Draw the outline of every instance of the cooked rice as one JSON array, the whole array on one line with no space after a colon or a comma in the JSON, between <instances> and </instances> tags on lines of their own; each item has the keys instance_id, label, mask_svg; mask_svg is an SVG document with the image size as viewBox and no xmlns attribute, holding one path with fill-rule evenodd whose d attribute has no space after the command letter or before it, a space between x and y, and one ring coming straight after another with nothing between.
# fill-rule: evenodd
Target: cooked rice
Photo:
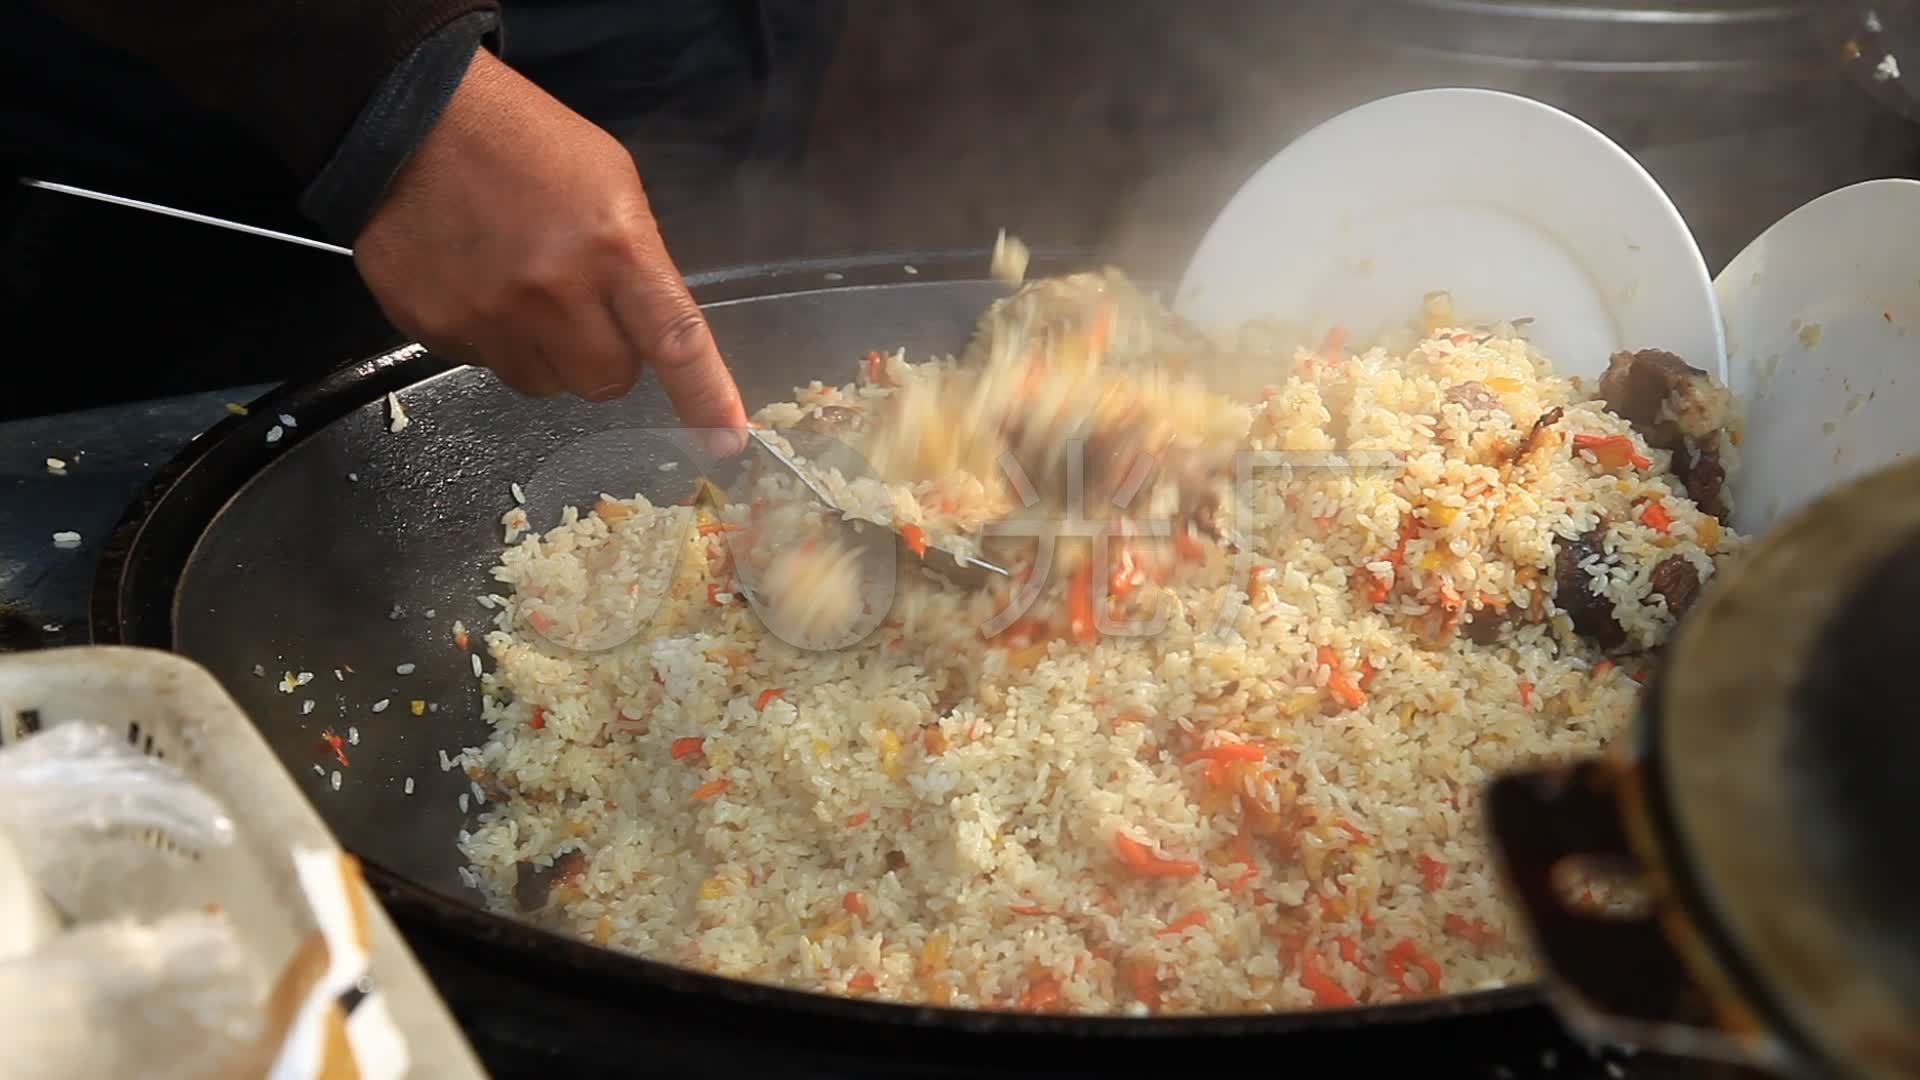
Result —
<instances>
[{"instance_id":1,"label":"cooked rice","mask_svg":"<svg viewBox=\"0 0 1920 1080\"><path fill-rule=\"evenodd\" d=\"M552 873L550 898L532 917L606 945L731 976L912 1002L1053 1011L1207 1013L1296 1009L1470 990L1530 978L1536 971L1491 860L1478 803L1486 780L1507 769L1594 753L1624 731L1642 658L1603 656L1553 603L1555 543L1610 521L1608 556L1585 567L1638 651L1661 645L1675 620L1647 579L1656 561L1681 554L1707 579L1741 541L1688 502L1666 460L1504 326L1492 335L1432 326L1404 351L1287 355L1248 337L1237 356L1263 355L1270 389L1253 409L1247 448L1274 451L1376 450L1405 456L1392 470L1258 476L1247 577L1212 543L1160 562L1124 604L1167 616L1157 634L1073 641L1047 608L1036 625L983 642L980 628L1003 598L962 592L905 567L884 620L854 646L814 652L772 635L746 602L727 603L736 559L758 557L700 508L605 498L542 536L513 526L495 578L509 586L486 642L498 669L481 680L492 739L462 759L512 795L489 800L461 846L489 903L510 912L523 874ZM874 406L890 388L815 386L759 418L785 428L824 402ZM1631 436L1650 468L1607 468L1570 448L1570 433ZM1505 610L1518 618L1495 644L1470 642L1460 620ZM1539 415L1559 405L1566 413L1536 451L1507 464ZM1447 392L1473 381L1500 405L1473 416ZM889 358L881 369L895 387L936 372ZM1672 517L1664 532L1641 520L1652 499ZM1232 633L1213 632L1230 604ZM894 507L918 505L896 485Z\"/></svg>"}]
</instances>

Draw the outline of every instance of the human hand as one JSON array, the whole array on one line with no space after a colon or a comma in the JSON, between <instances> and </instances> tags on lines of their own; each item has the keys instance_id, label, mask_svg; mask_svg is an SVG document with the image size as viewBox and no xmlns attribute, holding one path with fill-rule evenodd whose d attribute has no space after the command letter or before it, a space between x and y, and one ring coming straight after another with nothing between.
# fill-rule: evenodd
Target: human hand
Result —
<instances>
[{"instance_id":1,"label":"human hand","mask_svg":"<svg viewBox=\"0 0 1920 1080\"><path fill-rule=\"evenodd\" d=\"M441 117L401 171L355 243L355 259L370 290L394 324L441 355L486 366L523 393L544 396L565 390L590 400L614 399L631 391L643 365L654 368L681 419L690 427L728 429L732 446L746 423L741 398L700 312L666 250L632 160L620 143L484 51L479 52Z\"/></svg>"}]
</instances>

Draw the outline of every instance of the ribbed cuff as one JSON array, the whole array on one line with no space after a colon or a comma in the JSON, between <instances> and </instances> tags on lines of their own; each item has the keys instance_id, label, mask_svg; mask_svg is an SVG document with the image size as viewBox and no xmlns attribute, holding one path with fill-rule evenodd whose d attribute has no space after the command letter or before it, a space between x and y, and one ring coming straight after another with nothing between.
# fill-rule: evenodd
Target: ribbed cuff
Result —
<instances>
[{"instance_id":1,"label":"ribbed cuff","mask_svg":"<svg viewBox=\"0 0 1920 1080\"><path fill-rule=\"evenodd\" d=\"M301 196L299 207L334 242L351 245L398 173L441 116L480 47L490 43L498 51L501 26L497 13L483 10L456 18L422 41L379 84L335 152Z\"/></svg>"}]
</instances>

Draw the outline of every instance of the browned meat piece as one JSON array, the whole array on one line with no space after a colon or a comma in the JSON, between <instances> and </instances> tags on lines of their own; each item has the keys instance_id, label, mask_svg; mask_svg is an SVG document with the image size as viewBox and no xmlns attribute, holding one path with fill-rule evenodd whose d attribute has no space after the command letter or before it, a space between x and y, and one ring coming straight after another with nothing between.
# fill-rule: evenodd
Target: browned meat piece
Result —
<instances>
[{"instance_id":1,"label":"browned meat piece","mask_svg":"<svg viewBox=\"0 0 1920 1080\"><path fill-rule=\"evenodd\" d=\"M1676 454L1674 458L1674 473L1682 482L1689 496L1703 513L1709 514L1727 525L1730 511L1725 491L1726 471L1717 454L1713 449L1703 449L1695 455Z\"/></svg>"},{"instance_id":2,"label":"browned meat piece","mask_svg":"<svg viewBox=\"0 0 1920 1080\"><path fill-rule=\"evenodd\" d=\"M1461 624L1462 634L1475 643L1486 645L1494 644L1501 638L1513 621L1515 612L1512 608L1498 609L1484 608L1469 614Z\"/></svg>"},{"instance_id":3,"label":"browned meat piece","mask_svg":"<svg viewBox=\"0 0 1920 1080\"><path fill-rule=\"evenodd\" d=\"M1656 565L1650 576L1650 591L1665 598L1669 610L1677 617L1684 616L1696 598L1701 588L1699 572L1692 562L1683 556L1674 555Z\"/></svg>"},{"instance_id":4,"label":"browned meat piece","mask_svg":"<svg viewBox=\"0 0 1920 1080\"><path fill-rule=\"evenodd\" d=\"M578 849L559 856L550 867L540 867L526 860L517 864L514 894L516 906L524 913L532 913L546 908L553 887L575 880L586 868L586 854Z\"/></svg>"},{"instance_id":5,"label":"browned meat piece","mask_svg":"<svg viewBox=\"0 0 1920 1080\"><path fill-rule=\"evenodd\" d=\"M1671 451L1683 451L1687 434L1703 437L1716 430L1722 417L1707 415L1718 391L1705 371L1693 367L1673 353L1653 349L1615 353L1599 382L1599 392L1611 411L1629 421L1651 446Z\"/></svg>"},{"instance_id":6,"label":"browned meat piece","mask_svg":"<svg viewBox=\"0 0 1920 1080\"><path fill-rule=\"evenodd\" d=\"M1514 461L1522 460L1538 446L1545 435L1564 415L1564 408L1555 407L1542 414L1535 422L1515 450L1513 456Z\"/></svg>"},{"instance_id":7,"label":"browned meat piece","mask_svg":"<svg viewBox=\"0 0 1920 1080\"><path fill-rule=\"evenodd\" d=\"M1476 381L1468 381L1449 387L1444 396L1445 401L1462 405L1469 413L1498 410L1501 406L1498 397L1483 383Z\"/></svg>"},{"instance_id":8,"label":"browned meat piece","mask_svg":"<svg viewBox=\"0 0 1920 1080\"><path fill-rule=\"evenodd\" d=\"M1570 617L1576 632L1590 639L1607 651L1625 644L1627 634L1615 618L1611 599L1593 594L1590 588L1591 577L1580 566L1596 556L1603 556L1604 525L1574 540L1557 539L1556 549L1554 602Z\"/></svg>"},{"instance_id":9,"label":"browned meat piece","mask_svg":"<svg viewBox=\"0 0 1920 1080\"><path fill-rule=\"evenodd\" d=\"M1715 448L1715 437L1728 421L1731 405L1729 391L1713 382L1705 371L1695 368L1674 354L1660 350L1614 353L1598 387L1610 410L1630 422L1651 446L1673 452L1672 469L1699 508L1724 522L1730 513L1724 490L1725 471Z\"/></svg>"},{"instance_id":10,"label":"browned meat piece","mask_svg":"<svg viewBox=\"0 0 1920 1080\"><path fill-rule=\"evenodd\" d=\"M896 872L904 870L908 864L908 860L905 854L897 849L887 851L885 861L889 871Z\"/></svg>"}]
</instances>

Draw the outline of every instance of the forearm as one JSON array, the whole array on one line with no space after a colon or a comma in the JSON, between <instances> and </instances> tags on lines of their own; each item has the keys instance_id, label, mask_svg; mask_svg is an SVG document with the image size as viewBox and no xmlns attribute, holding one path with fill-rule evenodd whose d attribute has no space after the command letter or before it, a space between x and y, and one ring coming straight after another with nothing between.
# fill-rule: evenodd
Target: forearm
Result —
<instances>
[{"instance_id":1,"label":"forearm","mask_svg":"<svg viewBox=\"0 0 1920 1080\"><path fill-rule=\"evenodd\" d=\"M434 122L482 39L499 32L499 0L174 0L36 0L56 16L108 45L142 60L194 102L233 120L278 157L303 195L301 208L337 239L351 240L387 183Z\"/></svg>"}]
</instances>

